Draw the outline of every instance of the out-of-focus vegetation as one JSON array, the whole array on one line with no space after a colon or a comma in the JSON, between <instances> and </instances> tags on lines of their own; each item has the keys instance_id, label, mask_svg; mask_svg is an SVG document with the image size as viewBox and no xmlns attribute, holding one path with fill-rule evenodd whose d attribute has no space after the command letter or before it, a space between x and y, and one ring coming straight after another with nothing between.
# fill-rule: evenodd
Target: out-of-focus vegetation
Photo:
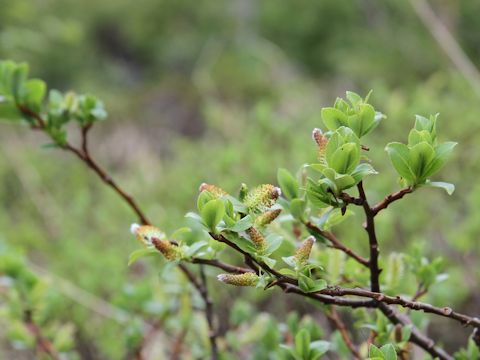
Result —
<instances>
[{"instance_id":1,"label":"out-of-focus vegetation","mask_svg":"<svg viewBox=\"0 0 480 360\"><path fill-rule=\"evenodd\" d=\"M240 180L250 183L275 182L278 166L293 170L315 158L315 146L305 140L320 121L320 108L351 87L364 94L374 88L373 104L388 115L369 142L370 147L407 139L398 137L415 121L410 114L438 112L443 135L459 142L454 157L442 172L458 188L452 198L426 191L421 199L407 198L377 219L383 250L400 252L420 245L427 257L443 256L451 277L430 291L425 299L476 314L480 313L478 247L480 186L476 182L478 166L479 98L418 19L408 2L389 1L283 1L281 5L270 1L136 1L56 1L0 0L0 57L29 62L34 75L46 79L54 88L93 92L104 99L112 120L97 127L92 134L92 150L146 209L154 223L170 233L191 209L200 182L214 182L234 193ZM191 313L186 281L180 276L165 287L158 280L159 262L144 261L127 268L128 255L136 246L127 232L133 215L79 163L64 153L39 147L47 141L40 135L2 123L0 127L0 239L9 255L20 248L32 262L116 307L122 316L98 311L98 302L80 303L52 277L49 281L62 300L43 289L37 297L49 297L44 303L56 307L56 326L71 337L79 358L130 358L143 337L145 319L163 329L153 350L161 359L182 332L189 340L207 332L203 317ZM245 333L232 353L240 357L245 348L252 347L255 358L262 359L287 330L275 328L272 315L293 332L299 321L294 317L313 311L304 304L299 310L297 301L278 302L252 290L242 290L242 302L235 290L221 288L213 294L221 315L230 311L230 327L243 327ZM478 67L480 22L476 21L480 5L474 0L454 3L444 1L433 4L437 13ZM390 175L369 179L372 199L379 199L396 188L394 171L384 157L373 158L377 171ZM462 330L445 336L435 329L445 328L444 320L434 320L443 326L429 326L429 333L451 350L465 345ZM317 340L333 329L315 313L300 320L309 323ZM17 354L31 341L20 326L12 346L2 342L2 351ZM342 231L350 246L361 250L365 239L352 226ZM203 358L203 347L188 349L194 358ZM7 337L3 325L0 329L1 338ZM351 218L352 224L359 224L362 219ZM295 309L300 315L284 315Z\"/></svg>"}]
</instances>

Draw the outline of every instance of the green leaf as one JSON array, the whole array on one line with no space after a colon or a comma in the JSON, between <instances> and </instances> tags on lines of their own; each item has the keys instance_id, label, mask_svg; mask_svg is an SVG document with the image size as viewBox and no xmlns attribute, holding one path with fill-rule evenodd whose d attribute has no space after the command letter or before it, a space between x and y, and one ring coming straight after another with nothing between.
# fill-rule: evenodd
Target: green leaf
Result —
<instances>
[{"instance_id":1,"label":"green leaf","mask_svg":"<svg viewBox=\"0 0 480 360\"><path fill-rule=\"evenodd\" d=\"M256 249L250 240L248 240L237 233L233 232L225 231L226 232L222 232L222 235L237 245L244 251L250 253L255 253Z\"/></svg>"},{"instance_id":2,"label":"green leaf","mask_svg":"<svg viewBox=\"0 0 480 360\"><path fill-rule=\"evenodd\" d=\"M323 121L325 125L329 130L334 131L342 126L348 126L348 118L346 114L335 108L329 107L325 107L327 108L322 108L321 112L321 116Z\"/></svg>"},{"instance_id":3,"label":"green leaf","mask_svg":"<svg viewBox=\"0 0 480 360\"><path fill-rule=\"evenodd\" d=\"M330 346L330 342L321 340L318 340L310 343L310 349L314 351L315 355L310 359L314 360L317 359L323 355L329 350Z\"/></svg>"},{"instance_id":4,"label":"green leaf","mask_svg":"<svg viewBox=\"0 0 480 360\"><path fill-rule=\"evenodd\" d=\"M453 150L457 144L456 142L447 142L442 144L435 147L435 155L433 161L429 165L425 171L425 177L429 177L441 169L445 164L448 160Z\"/></svg>"},{"instance_id":5,"label":"green leaf","mask_svg":"<svg viewBox=\"0 0 480 360\"><path fill-rule=\"evenodd\" d=\"M427 186L436 188L440 188L446 191L448 195L452 195L455 189L455 185L447 182L436 182L428 181L424 184Z\"/></svg>"},{"instance_id":6,"label":"green leaf","mask_svg":"<svg viewBox=\"0 0 480 360\"><path fill-rule=\"evenodd\" d=\"M169 239L176 240L174 239L179 239L180 236L184 234L189 233L192 231L189 227L182 227L173 232Z\"/></svg>"},{"instance_id":7,"label":"green leaf","mask_svg":"<svg viewBox=\"0 0 480 360\"><path fill-rule=\"evenodd\" d=\"M246 230L251 227L253 223L252 219L250 215L247 215L238 221L231 227L229 227L229 230L235 232L241 232Z\"/></svg>"},{"instance_id":8,"label":"green leaf","mask_svg":"<svg viewBox=\"0 0 480 360\"><path fill-rule=\"evenodd\" d=\"M282 257L282 260L289 266L293 268L297 267L296 266L295 258L294 256L290 256L288 257Z\"/></svg>"},{"instance_id":9,"label":"green leaf","mask_svg":"<svg viewBox=\"0 0 480 360\"><path fill-rule=\"evenodd\" d=\"M351 174L355 181L355 183L359 183L365 177L369 175L374 175L379 173L368 163L360 163Z\"/></svg>"},{"instance_id":10,"label":"green leaf","mask_svg":"<svg viewBox=\"0 0 480 360\"><path fill-rule=\"evenodd\" d=\"M394 346L391 344L386 344L380 348L381 351L385 360L395 360L397 359L397 355Z\"/></svg>"},{"instance_id":11,"label":"green leaf","mask_svg":"<svg viewBox=\"0 0 480 360\"><path fill-rule=\"evenodd\" d=\"M44 81L37 79L29 79L25 84L24 94L21 102L27 106L30 109L35 112L40 112L42 105L46 92L46 85Z\"/></svg>"},{"instance_id":12,"label":"green leaf","mask_svg":"<svg viewBox=\"0 0 480 360\"><path fill-rule=\"evenodd\" d=\"M355 180L352 176L348 175L344 175L336 174L334 181L335 184L338 192L345 190L355 185L356 181Z\"/></svg>"},{"instance_id":13,"label":"green leaf","mask_svg":"<svg viewBox=\"0 0 480 360\"><path fill-rule=\"evenodd\" d=\"M201 250L208 247L208 242L204 241L199 241L197 242L196 242L190 246L189 246L185 252L185 254L187 257L191 257L198 253Z\"/></svg>"},{"instance_id":14,"label":"green leaf","mask_svg":"<svg viewBox=\"0 0 480 360\"><path fill-rule=\"evenodd\" d=\"M294 176L287 170L283 168L280 168L277 173L277 179L281 189L286 198L290 200L298 197L298 189L299 187L298 182Z\"/></svg>"},{"instance_id":15,"label":"green leaf","mask_svg":"<svg viewBox=\"0 0 480 360\"><path fill-rule=\"evenodd\" d=\"M438 115L438 114L435 115L428 118L418 115L414 116L416 117L414 128L419 131L425 130L426 131L430 133L433 142L436 138L436 123Z\"/></svg>"},{"instance_id":16,"label":"green leaf","mask_svg":"<svg viewBox=\"0 0 480 360\"><path fill-rule=\"evenodd\" d=\"M420 131L416 129L412 129L409 134L408 139L408 144L409 146L413 146L421 142L426 142L433 145L433 141L431 135L428 131L424 130Z\"/></svg>"},{"instance_id":17,"label":"green leaf","mask_svg":"<svg viewBox=\"0 0 480 360\"><path fill-rule=\"evenodd\" d=\"M18 109L16 105L11 101L7 100L7 98L3 98L3 99L0 103L0 120L9 121L7 122L12 122L20 120L23 118L21 113Z\"/></svg>"},{"instance_id":18,"label":"green leaf","mask_svg":"<svg viewBox=\"0 0 480 360\"><path fill-rule=\"evenodd\" d=\"M400 176L410 182L413 182L415 178L415 174L410 164L410 151L407 145L401 143L395 142L387 144L385 149L389 155L389 156L394 167Z\"/></svg>"},{"instance_id":19,"label":"green leaf","mask_svg":"<svg viewBox=\"0 0 480 360\"><path fill-rule=\"evenodd\" d=\"M336 208L338 209L333 209L329 214L328 218L326 220L323 224L322 229L324 230L328 230L334 226L338 225L350 217L355 213L350 210L346 209L348 210L342 215L341 209Z\"/></svg>"},{"instance_id":20,"label":"green leaf","mask_svg":"<svg viewBox=\"0 0 480 360\"><path fill-rule=\"evenodd\" d=\"M376 358L380 359L384 359L384 356L382 352L379 348L372 344L370 344L369 351L369 358L373 359Z\"/></svg>"},{"instance_id":21,"label":"green leaf","mask_svg":"<svg viewBox=\"0 0 480 360\"><path fill-rule=\"evenodd\" d=\"M267 247L264 254L269 255L271 254L280 247L283 241L283 237L279 235L275 234L270 234L266 237Z\"/></svg>"},{"instance_id":22,"label":"green leaf","mask_svg":"<svg viewBox=\"0 0 480 360\"><path fill-rule=\"evenodd\" d=\"M22 92L24 89L25 82L27 81L29 69L28 64L24 63L16 64L14 71L13 69L12 80L12 93L14 98L17 102L21 101Z\"/></svg>"},{"instance_id":23,"label":"green leaf","mask_svg":"<svg viewBox=\"0 0 480 360\"><path fill-rule=\"evenodd\" d=\"M300 220L303 218L305 212L306 206L306 201L302 199L293 199L290 204L290 211L293 217Z\"/></svg>"},{"instance_id":24,"label":"green leaf","mask_svg":"<svg viewBox=\"0 0 480 360\"><path fill-rule=\"evenodd\" d=\"M363 101L362 97L356 93L351 91L346 91L346 97L354 107Z\"/></svg>"},{"instance_id":25,"label":"green leaf","mask_svg":"<svg viewBox=\"0 0 480 360\"><path fill-rule=\"evenodd\" d=\"M349 126L355 133L359 138L365 135L374 128L379 121L375 122L375 116L376 114L374 108L369 104L361 104L359 107L359 111L357 115L349 117Z\"/></svg>"},{"instance_id":26,"label":"green leaf","mask_svg":"<svg viewBox=\"0 0 480 360\"><path fill-rule=\"evenodd\" d=\"M200 214L204 223L210 230L214 232L216 231L216 227L220 221L221 221L225 214L225 207L223 201L219 199L214 199L216 200L211 200L205 204L200 212Z\"/></svg>"},{"instance_id":27,"label":"green leaf","mask_svg":"<svg viewBox=\"0 0 480 360\"><path fill-rule=\"evenodd\" d=\"M315 286L315 280L303 274L299 274L298 281L300 289L305 292L312 292L312 290Z\"/></svg>"},{"instance_id":28,"label":"green leaf","mask_svg":"<svg viewBox=\"0 0 480 360\"><path fill-rule=\"evenodd\" d=\"M157 254L159 254L157 250L153 248L144 248L136 250L130 254L128 262L128 266L132 265L134 263L139 259L143 257L150 256Z\"/></svg>"},{"instance_id":29,"label":"green leaf","mask_svg":"<svg viewBox=\"0 0 480 360\"><path fill-rule=\"evenodd\" d=\"M412 170L416 176L417 183L423 183L427 176L427 170L435 156L435 152L433 148L429 143L425 142L421 142L410 148L410 165Z\"/></svg>"},{"instance_id":30,"label":"green leaf","mask_svg":"<svg viewBox=\"0 0 480 360\"><path fill-rule=\"evenodd\" d=\"M307 360L309 359L310 349L310 344L311 338L309 333L307 329L302 329L296 334L295 339L295 352L299 355L301 359Z\"/></svg>"},{"instance_id":31,"label":"green leaf","mask_svg":"<svg viewBox=\"0 0 480 360\"><path fill-rule=\"evenodd\" d=\"M208 191L202 191L199 195L197 199L197 208L200 213L204 206L204 205L210 201L215 199L215 196L211 193Z\"/></svg>"},{"instance_id":32,"label":"green leaf","mask_svg":"<svg viewBox=\"0 0 480 360\"><path fill-rule=\"evenodd\" d=\"M360 150L358 145L354 143L346 143L337 149L333 154L329 164L334 170L340 174L350 174L356 167L360 159Z\"/></svg>"},{"instance_id":33,"label":"green leaf","mask_svg":"<svg viewBox=\"0 0 480 360\"><path fill-rule=\"evenodd\" d=\"M323 279L317 279L316 281L315 279L314 285L310 288L308 292L318 292L324 289L328 286L327 281Z\"/></svg>"}]
</instances>

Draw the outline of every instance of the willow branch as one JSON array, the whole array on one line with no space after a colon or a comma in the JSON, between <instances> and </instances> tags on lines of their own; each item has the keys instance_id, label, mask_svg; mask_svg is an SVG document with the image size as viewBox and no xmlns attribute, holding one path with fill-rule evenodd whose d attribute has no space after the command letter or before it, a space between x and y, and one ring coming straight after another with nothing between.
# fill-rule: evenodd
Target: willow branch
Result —
<instances>
[{"instance_id":1,"label":"willow branch","mask_svg":"<svg viewBox=\"0 0 480 360\"><path fill-rule=\"evenodd\" d=\"M362 181L357 186L359 192L359 196L363 201L362 205L365 213L366 219L364 227L368 235L369 241L370 259L369 257L370 278L371 290L374 292L380 292L380 283L379 279L381 270L378 265L379 249L378 241L376 236L375 227L374 217L375 215L370 207L366 197Z\"/></svg>"},{"instance_id":2,"label":"willow branch","mask_svg":"<svg viewBox=\"0 0 480 360\"><path fill-rule=\"evenodd\" d=\"M413 192L413 188L411 187L406 187L396 192L386 196L383 200L371 208L371 211L374 217L375 216L382 210L385 209L392 203L404 197L405 195Z\"/></svg>"}]
</instances>

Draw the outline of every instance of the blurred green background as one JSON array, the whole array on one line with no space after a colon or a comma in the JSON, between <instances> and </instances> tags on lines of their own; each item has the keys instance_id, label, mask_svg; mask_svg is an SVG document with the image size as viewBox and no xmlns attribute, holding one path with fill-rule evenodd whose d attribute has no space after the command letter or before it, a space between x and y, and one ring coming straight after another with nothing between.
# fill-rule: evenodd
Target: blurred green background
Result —
<instances>
[{"instance_id":1,"label":"blurred green background","mask_svg":"<svg viewBox=\"0 0 480 360\"><path fill-rule=\"evenodd\" d=\"M480 314L479 278L480 186L478 182L480 143L480 95L475 90L475 78L466 79L427 30L409 1L284 0L280 2L267 0L204 1L173 0L80 0L0 0L0 58L29 62L33 76L45 79L51 88L92 93L105 100L110 120L96 126L92 133L92 152L139 201L155 224L170 233L183 222L184 212L194 209L198 186L202 182L215 183L234 193L242 181L250 185L276 181L276 169L281 166L293 171L315 158L315 145L309 140L312 127L321 127L320 110L351 89L363 95L373 88L372 103L388 117L368 140L375 167L381 174L366 181L370 198L377 200L399 187L383 148L388 141L404 141L417 113L424 115L440 112L439 133L447 140L459 141L455 155L438 178L457 184L452 198L440 191L424 190L396 204L378 219L384 253L404 250L422 242L429 257L444 256L451 277L432 291L427 300L455 307L471 314ZM128 357L128 343L118 339L125 325L122 315L100 316L92 310L101 299L124 311L149 317L179 311L179 305L169 303L170 293L182 294L182 286L160 287L155 266L149 261L127 268L128 254L139 246L128 232L129 224L136 220L130 210L69 154L41 147L46 141L42 134L7 124L0 124L0 242L24 252L30 262L98 297L88 308L66 296L58 300L57 314L76 326L75 340L83 358L110 359ZM480 1L451 1L431 2L439 21L446 26L475 66L480 66ZM450 349L463 345L464 330L443 339L433 325L429 331ZM341 231L350 245L364 251L364 235L348 229ZM229 288L214 293L217 299L237 296ZM265 300L257 306L265 308Z\"/></svg>"}]
</instances>

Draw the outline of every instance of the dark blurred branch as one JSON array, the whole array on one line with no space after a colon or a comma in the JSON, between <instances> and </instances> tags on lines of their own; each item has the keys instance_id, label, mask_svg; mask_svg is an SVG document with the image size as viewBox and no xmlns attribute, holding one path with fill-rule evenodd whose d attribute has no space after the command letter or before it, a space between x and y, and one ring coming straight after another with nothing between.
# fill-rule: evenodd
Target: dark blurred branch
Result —
<instances>
[{"instance_id":1,"label":"dark blurred branch","mask_svg":"<svg viewBox=\"0 0 480 360\"><path fill-rule=\"evenodd\" d=\"M45 337L43 335L41 331L33 319L33 315L31 310L25 310L24 315L24 322L27 328L34 337L35 337L37 352L42 353L48 355L51 359L56 360L61 360L60 356L55 349L50 341Z\"/></svg>"},{"instance_id":2,"label":"dark blurred branch","mask_svg":"<svg viewBox=\"0 0 480 360\"><path fill-rule=\"evenodd\" d=\"M363 360L356 346L353 342L348 331L347 327L338 314L335 306L331 306L330 312L327 312L327 316L338 330L344 342L356 360Z\"/></svg>"},{"instance_id":3,"label":"dark blurred branch","mask_svg":"<svg viewBox=\"0 0 480 360\"><path fill-rule=\"evenodd\" d=\"M216 327L214 321L214 317L213 304L210 298L208 291L208 285L203 265L200 265L200 269L201 287L199 291L205 303L205 313L209 329L209 337L211 348L211 360L218 360L217 332Z\"/></svg>"}]
</instances>

